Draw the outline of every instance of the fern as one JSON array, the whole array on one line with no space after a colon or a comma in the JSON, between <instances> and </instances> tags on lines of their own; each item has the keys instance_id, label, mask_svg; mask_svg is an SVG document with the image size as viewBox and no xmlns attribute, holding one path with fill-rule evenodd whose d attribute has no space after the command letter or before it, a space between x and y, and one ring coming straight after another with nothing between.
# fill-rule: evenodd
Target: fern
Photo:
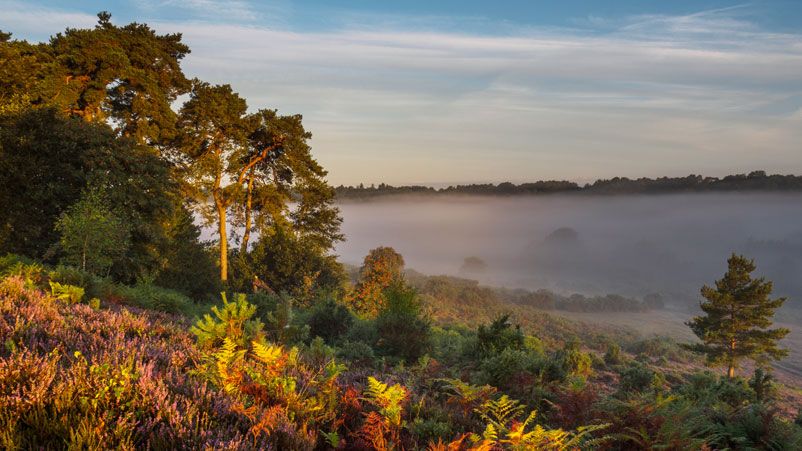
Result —
<instances>
[{"instance_id":1,"label":"fern","mask_svg":"<svg viewBox=\"0 0 802 451\"><path fill-rule=\"evenodd\" d=\"M63 285L57 282L50 281L51 293L55 298L66 302L70 304L75 304L80 303L84 296L84 289L80 287L66 284Z\"/></svg>"},{"instance_id":2,"label":"fern","mask_svg":"<svg viewBox=\"0 0 802 451\"><path fill-rule=\"evenodd\" d=\"M368 387L365 392L366 400L370 403L378 407L380 413L387 421L391 427L400 427L403 408L402 404L407 396L407 392L405 388L398 384L390 386L372 377L368 377Z\"/></svg>"},{"instance_id":3,"label":"fern","mask_svg":"<svg viewBox=\"0 0 802 451\"><path fill-rule=\"evenodd\" d=\"M245 350L237 350L237 344L226 336L222 345L218 351L213 354L215 365L217 371L216 376L218 383L227 393L236 393L239 389L241 377L241 372L239 368L245 357Z\"/></svg>"},{"instance_id":4,"label":"fern","mask_svg":"<svg viewBox=\"0 0 802 451\"><path fill-rule=\"evenodd\" d=\"M225 293L221 293L223 303L222 308L214 305L211 310L214 316L207 314L189 330L197 336L198 344L201 348L210 349L218 347L227 338L244 349L251 340L261 340L263 326L260 320L253 317L256 312L256 306L248 303L244 294L237 294L234 302L229 302Z\"/></svg>"},{"instance_id":5,"label":"fern","mask_svg":"<svg viewBox=\"0 0 802 451\"><path fill-rule=\"evenodd\" d=\"M498 400L489 400L482 404L476 411L482 419L489 425L493 425L496 430L506 431L506 423L518 418L525 408L519 401L510 398L506 395L502 395Z\"/></svg>"}]
</instances>

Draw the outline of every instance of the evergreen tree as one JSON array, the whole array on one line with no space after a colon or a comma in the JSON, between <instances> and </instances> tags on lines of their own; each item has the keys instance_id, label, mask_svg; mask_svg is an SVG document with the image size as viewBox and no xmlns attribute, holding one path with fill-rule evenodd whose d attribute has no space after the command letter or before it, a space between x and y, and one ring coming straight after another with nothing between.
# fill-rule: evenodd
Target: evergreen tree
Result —
<instances>
[{"instance_id":1,"label":"evergreen tree","mask_svg":"<svg viewBox=\"0 0 802 451\"><path fill-rule=\"evenodd\" d=\"M736 370L743 359L750 359L762 364L771 359L778 360L786 356L789 351L778 347L778 342L790 332L785 328L770 329L775 311L785 303L785 298L770 299L773 283L762 278L752 279L751 274L756 268L754 262L742 256L733 254L728 260L728 270L722 279L715 282L715 288L706 286L701 289L701 294L706 300L699 305L705 314L692 319L687 324L703 342L693 347L706 354L709 364L715 366L727 366L729 378L734 377Z\"/></svg>"},{"instance_id":2,"label":"evergreen tree","mask_svg":"<svg viewBox=\"0 0 802 451\"><path fill-rule=\"evenodd\" d=\"M197 202L198 210L207 222L216 224L219 237L219 253L220 281L228 281L228 213L239 194L238 175L246 158L248 126L245 116L247 109L246 101L231 89L231 85L213 85L195 80L190 99L181 108L178 121L179 129L177 143L179 163L187 189Z\"/></svg>"},{"instance_id":3,"label":"evergreen tree","mask_svg":"<svg viewBox=\"0 0 802 451\"><path fill-rule=\"evenodd\" d=\"M99 22L93 29L69 29L55 35L48 43L34 44L13 40L6 33L0 36L0 112L14 112L29 107L50 106L67 115L80 117L89 122L112 123L119 134L133 138L139 143L160 144L173 135L176 116L170 106L177 96L186 92L190 86L180 67L180 62L190 49L181 42L181 34L159 35L145 24L132 23L122 27L111 24L111 14L98 13Z\"/></svg>"}]
</instances>

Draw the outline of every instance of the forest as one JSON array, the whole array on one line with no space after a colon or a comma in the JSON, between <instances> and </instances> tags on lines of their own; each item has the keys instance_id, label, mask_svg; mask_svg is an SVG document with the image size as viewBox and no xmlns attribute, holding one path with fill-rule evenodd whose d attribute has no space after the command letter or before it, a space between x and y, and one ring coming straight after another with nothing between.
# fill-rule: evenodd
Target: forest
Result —
<instances>
[{"instance_id":1,"label":"forest","mask_svg":"<svg viewBox=\"0 0 802 451\"><path fill-rule=\"evenodd\" d=\"M802 191L802 177L793 175L768 174L759 170L744 174L736 174L719 178L692 174L685 177L670 177L630 179L626 177L615 177L611 179L600 179L584 185L568 181L541 181L517 184L512 183L456 185L440 188L425 186L393 186L382 183L378 185L338 186L335 189L339 199L368 199L388 195L475 195L498 196L552 194L561 193L606 194L648 194L698 192L765 191Z\"/></svg>"},{"instance_id":2,"label":"forest","mask_svg":"<svg viewBox=\"0 0 802 451\"><path fill-rule=\"evenodd\" d=\"M37 44L0 32L0 429L1 449L92 449L461 450L802 449L802 394L798 380L776 377L773 365L789 354L782 341L791 331L773 324L775 312L786 302L760 274L760 262L732 252L720 277L699 287L699 314L686 324L697 340L687 343L610 327L594 326L552 315L552 311L648 311L663 308L664 300L656 292L639 299L612 294L590 296L483 286L469 277L482 262L467 257L464 277L426 275L412 270L397 249L377 243L356 267L342 264L332 250L344 239L338 199L397 188L334 188L326 181L327 171L314 157L302 116L265 108L253 111L234 88L188 77L180 65L190 50L179 34L160 34L144 23L116 24L102 11L94 28L68 28ZM505 194L581 190L600 192L742 189L799 189L799 177L753 174L716 179L704 178L600 181L583 189L565 181L455 187L458 192ZM201 239L204 227L215 231L212 242Z\"/></svg>"}]
</instances>

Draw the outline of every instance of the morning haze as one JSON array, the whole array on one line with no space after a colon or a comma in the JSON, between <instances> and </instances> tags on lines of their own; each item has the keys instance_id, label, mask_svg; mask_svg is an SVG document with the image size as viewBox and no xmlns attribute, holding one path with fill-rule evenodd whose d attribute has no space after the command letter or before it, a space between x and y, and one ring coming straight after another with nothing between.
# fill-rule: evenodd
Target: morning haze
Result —
<instances>
[{"instance_id":1,"label":"morning haze","mask_svg":"<svg viewBox=\"0 0 802 451\"><path fill-rule=\"evenodd\" d=\"M481 1L249 0L0 0L0 449L190 449L336 451L802 450L802 1L644 0Z\"/></svg>"}]
</instances>

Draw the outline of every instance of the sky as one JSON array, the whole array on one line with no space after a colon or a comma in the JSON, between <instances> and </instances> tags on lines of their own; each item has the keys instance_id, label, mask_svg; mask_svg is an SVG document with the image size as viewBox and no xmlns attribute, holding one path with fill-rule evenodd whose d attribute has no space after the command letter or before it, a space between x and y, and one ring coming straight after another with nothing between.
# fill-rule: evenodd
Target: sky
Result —
<instances>
[{"instance_id":1,"label":"sky","mask_svg":"<svg viewBox=\"0 0 802 451\"><path fill-rule=\"evenodd\" d=\"M443 184L561 179L585 182L601 178L700 174L718 176L761 169L771 173L802 173L802 1L643 0L415 1L396 2L357 0L313 1L184 0L92 1L0 1L0 28L21 39L40 41L68 27L93 27L98 11L109 10L115 23L146 22L160 32L180 32L192 51L182 63L186 75L215 83L228 83L247 99L250 109L277 108L283 114L303 114L315 156L328 170L331 184Z\"/></svg>"}]
</instances>

